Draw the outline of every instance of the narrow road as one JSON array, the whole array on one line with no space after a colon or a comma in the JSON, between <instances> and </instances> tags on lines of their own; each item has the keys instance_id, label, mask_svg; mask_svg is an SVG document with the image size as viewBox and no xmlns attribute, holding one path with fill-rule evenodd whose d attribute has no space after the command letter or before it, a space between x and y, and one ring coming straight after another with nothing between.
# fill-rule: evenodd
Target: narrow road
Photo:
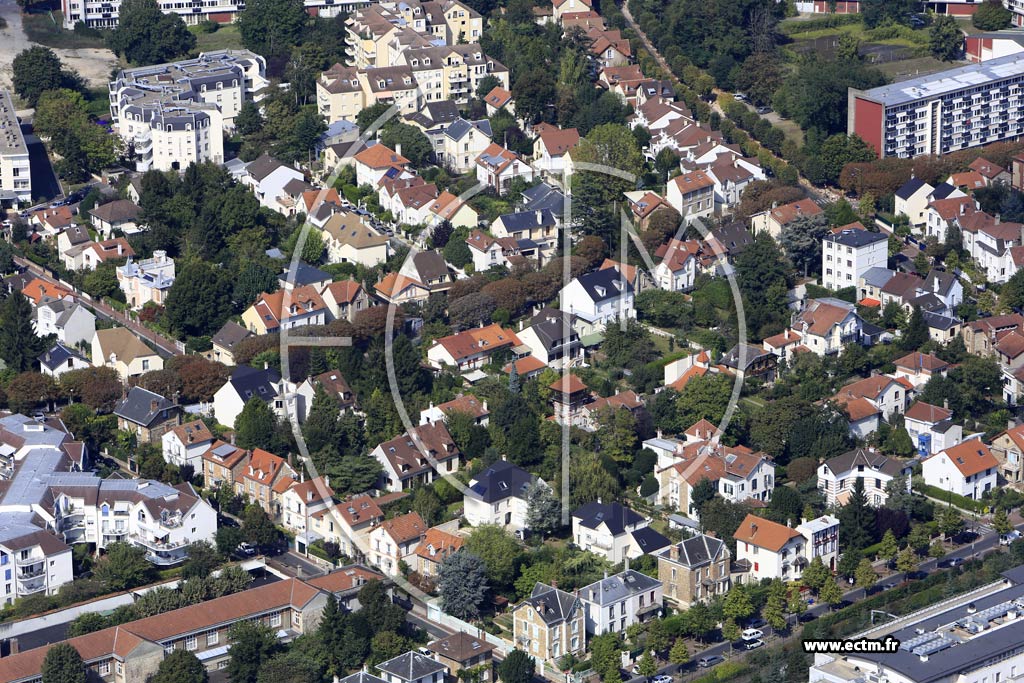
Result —
<instances>
[{"instance_id":1,"label":"narrow road","mask_svg":"<svg viewBox=\"0 0 1024 683\"><path fill-rule=\"evenodd\" d=\"M651 55L662 70L666 73L669 80L675 85L684 85L672 70L666 60L649 39L632 16L629 6L629 0L623 0L621 8L624 17L629 25L635 32L644 47ZM798 175L798 179L800 184L815 202L820 204L824 202L833 201L830 193L815 186L802 176ZM711 90L715 96L715 100L709 104L712 110L725 119L727 117L718 102L718 97L728 94L716 86ZM766 148L749 133L750 140L766 153L783 163L788 163Z\"/></svg>"},{"instance_id":2,"label":"narrow road","mask_svg":"<svg viewBox=\"0 0 1024 683\"><path fill-rule=\"evenodd\" d=\"M129 318L124 314L101 301L97 301L87 294L76 289L66 282L60 280L50 271L26 259L15 256L14 260L17 265L25 268L35 276L51 284L58 284L66 288L70 288L76 301L85 307L93 310L96 315L105 319L113 321L127 328L142 340L154 346L158 354L165 358L184 353L184 346Z\"/></svg>"}]
</instances>

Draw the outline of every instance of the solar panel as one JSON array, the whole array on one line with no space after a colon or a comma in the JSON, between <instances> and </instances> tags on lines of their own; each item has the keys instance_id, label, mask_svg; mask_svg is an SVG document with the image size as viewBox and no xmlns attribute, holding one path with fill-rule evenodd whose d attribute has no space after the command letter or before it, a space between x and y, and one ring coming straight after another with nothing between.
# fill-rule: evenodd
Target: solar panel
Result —
<instances>
[{"instance_id":1,"label":"solar panel","mask_svg":"<svg viewBox=\"0 0 1024 683\"><path fill-rule=\"evenodd\" d=\"M914 649L913 653L919 656L927 656L939 652L961 642L949 636L945 635L939 639Z\"/></svg>"},{"instance_id":2,"label":"solar panel","mask_svg":"<svg viewBox=\"0 0 1024 683\"><path fill-rule=\"evenodd\" d=\"M942 637L939 633L933 631L916 636L908 640L904 641L900 644L900 650L914 651L914 649L932 641L939 639Z\"/></svg>"},{"instance_id":3,"label":"solar panel","mask_svg":"<svg viewBox=\"0 0 1024 683\"><path fill-rule=\"evenodd\" d=\"M234 452L235 447L229 444L222 444L213 450L213 453L218 456L223 457L227 456Z\"/></svg>"}]
</instances>

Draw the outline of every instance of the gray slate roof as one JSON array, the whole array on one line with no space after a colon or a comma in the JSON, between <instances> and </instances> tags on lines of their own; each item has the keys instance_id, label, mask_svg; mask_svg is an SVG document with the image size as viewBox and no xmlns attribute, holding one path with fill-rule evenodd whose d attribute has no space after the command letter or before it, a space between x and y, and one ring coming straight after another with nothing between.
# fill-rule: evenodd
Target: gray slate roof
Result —
<instances>
[{"instance_id":1,"label":"gray slate roof","mask_svg":"<svg viewBox=\"0 0 1024 683\"><path fill-rule=\"evenodd\" d=\"M549 351L562 344L567 332L570 339L577 334L573 328L572 323L576 316L571 313L552 308L546 307L531 318L529 326L532 328L543 345Z\"/></svg>"},{"instance_id":2,"label":"gray slate roof","mask_svg":"<svg viewBox=\"0 0 1024 683\"><path fill-rule=\"evenodd\" d=\"M58 342L52 348L40 355L38 359L41 365L52 371L65 365L69 359L76 358L88 364L88 362L82 355L75 351Z\"/></svg>"},{"instance_id":3,"label":"gray slate roof","mask_svg":"<svg viewBox=\"0 0 1024 683\"><path fill-rule=\"evenodd\" d=\"M630 294L634 291L632 285L623 279L617 269L608 268L606 269L584 274L577 278L577 280L591 300L597 303L617 298L623 294Z\"/></svg>"},{"instance_id":4,"label":"gray slate roof","mask_svg":"<svg viewBox=\"0 0 1024 683\"><path fill-rule=\"evenodd\" d=\"M609 577L604 578L582 588L580 594L583 600L603 606L616 603L631 596L647 592L661 586L661 582L635 570L630 569Z\"/></svg>"},{"instance_id":5,"label":"gray slate roof","mask_svg":"<svg viewBox=\"0 0 1024 683\"><path fill-rule=\"evenodd\" d=\"M414 681L446 669L445 665L418 652L411 651L376 665L377 669L406 681Z\"/></svg>"},{"instance_id":6,"label":"gray slate roof","mask_svg":"<svg viewBox=\"0 0 1024 683\"><path fill-rule=\"evenodd\" d=\"M579 604L579 598L567 592L538 582L535 586L530 597L523 601L533 606L548 626L559 623L573 616Z\"/></svg>"},{"instance_id":7,"label":"gray slate roof","mask_svg":"<svg viewBox=\"0 0 1024 683\"><path fill-rule=\"evenodd\" d=\"M131 389L125 398L117 404L113 411L116 416L121 417L134 423L147 427L159 421L168 419L171 411L178 408L173 401L155 393L136 386Z\"/></svg>"},{"instance_id":8,"label":"gray slate roof","mask_svg":"<svg viewBox=\"0 0 1024 683\"><path fill-rule=\"evenodd\" d=\"M478 495L484 503L493 503L511 497L523 497L528 486L533 480L533 476L510 462L502 460L492 465L475 477L475 483L469 488L472 492Z\"/></svg>"},{"instance_id":9,"label":"gray slate roof","mask_svg":"<svg viewBox=\"0 0 1024 683\"><path fill-rule=\"evenodd\" d=\"M281 379L280 374L272 369L258 369L245 365L240 365L232 374L228 381L243 401L248 401L251 397L257 396L266 402L277 395L276 385Z\"/></svg>"},{"instance_id":10,"label":"gray slate roof","mask_svg":"<svg viewBox=\"0 0 1024 683\"><path fill-rule=\"evenodd\" d=\"M624 532L626 526L631 526L645 520L641 515L617 502L608 503L592 502L579 507L572 516L579 519L582 526L595 530L603 524L607 525L610 532L616 535Z\"/></svg>"},{"instance_id":11,"label":"gray slate roof","mask_svg":"<svg viewBox=\"0 0 1024 683\"><path fill-rule=\"evenodd\" d=\"M712 562L721 557L725 545L722 540L702 534L698 534L692 537L682 540L677 546L679 550L679 563L692 569ZM667 557L671 551L670 547L659 553L662 557Z\"/></svg>"},{"instance_id":12,"label":"gray slate roof","mask_svg":"<svg viewBox=\"0 0 1024 683\"><path fill-rule=\"evenodd\" d=\"M916 192L927 184L919 178L911 178L898 189L896 190L895 195L903 200L910 198Z\"/></svg>"}]
</instances>

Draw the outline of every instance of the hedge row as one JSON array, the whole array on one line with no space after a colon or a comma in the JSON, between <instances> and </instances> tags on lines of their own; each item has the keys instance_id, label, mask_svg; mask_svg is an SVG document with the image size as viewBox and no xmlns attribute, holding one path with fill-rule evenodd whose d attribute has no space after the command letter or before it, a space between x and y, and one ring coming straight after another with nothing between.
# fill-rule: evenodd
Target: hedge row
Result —
<instances>
[{"instance_id":1,"label":"hedge row","mask_svg":"<svg viewBox=\"0 0 1024 683\"><path fill-rule=\"evenodd\" d=\"M957 507L979 513L984 513L989 506L986 502L970 499L960 495L955 494L937 487L924 484L915 484L916 491L939 501L950 502Z\"/></svg>"}]
</instances>

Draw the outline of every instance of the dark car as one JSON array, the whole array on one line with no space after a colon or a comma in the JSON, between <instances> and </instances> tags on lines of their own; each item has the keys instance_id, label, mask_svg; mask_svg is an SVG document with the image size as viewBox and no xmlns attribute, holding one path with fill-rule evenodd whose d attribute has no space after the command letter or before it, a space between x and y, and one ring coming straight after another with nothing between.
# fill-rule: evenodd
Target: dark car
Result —
<instances>
[{"instance_id":1,"label":"dark car","mask_svg":"<svg viewBox=\"0 0 1024 683\"><path fill-rule=\"evenodd\" d=\"M808 623L816 619L818 616L809 612L804 612L799 615L798 620L801 623Z\"/></svg>"},{"instance_id":2,"label":"dark car","mask_svg":"<svg viewBox=\"0 0 1024 683\"><path fill-rule=\"evenodd\" d=\"M972 543L979 538L979 534L972 531L963 531L956 535L951 539L954 544L961 545Z\"/></svg>"},{"instance_id":3,"label":"dark car","mask_svg":"<svg viewBox=\"0 0 1024 683\"><path fill-rule=\"evenodd\" d=\"M701 668L710 668L724 661L724 657L717 655L711 655L709 656L701 657L697 662L697 666Z\"/></svg>"},{"instance_id":4,"label":"dark car","mask_svg":"<svg viewBox=\"0 0 1024 683\"><path fill-rule=\"evenodd\" d=\"M747 623L746 627L750 629L761 629L766 626L767 622L763 618L759 617L755 617Z\"/></svg>"},{"instance_id":5,"label":"dark car","mask_svg":"<svg viewBox=\"0 0 1024 683\"><path fill-rule=\"evenodd\" d=\"M756 113L760 115L764 115L772 112L771 107L765 106L761 106L756 109Z\"/></svg>"}]
</instances>

